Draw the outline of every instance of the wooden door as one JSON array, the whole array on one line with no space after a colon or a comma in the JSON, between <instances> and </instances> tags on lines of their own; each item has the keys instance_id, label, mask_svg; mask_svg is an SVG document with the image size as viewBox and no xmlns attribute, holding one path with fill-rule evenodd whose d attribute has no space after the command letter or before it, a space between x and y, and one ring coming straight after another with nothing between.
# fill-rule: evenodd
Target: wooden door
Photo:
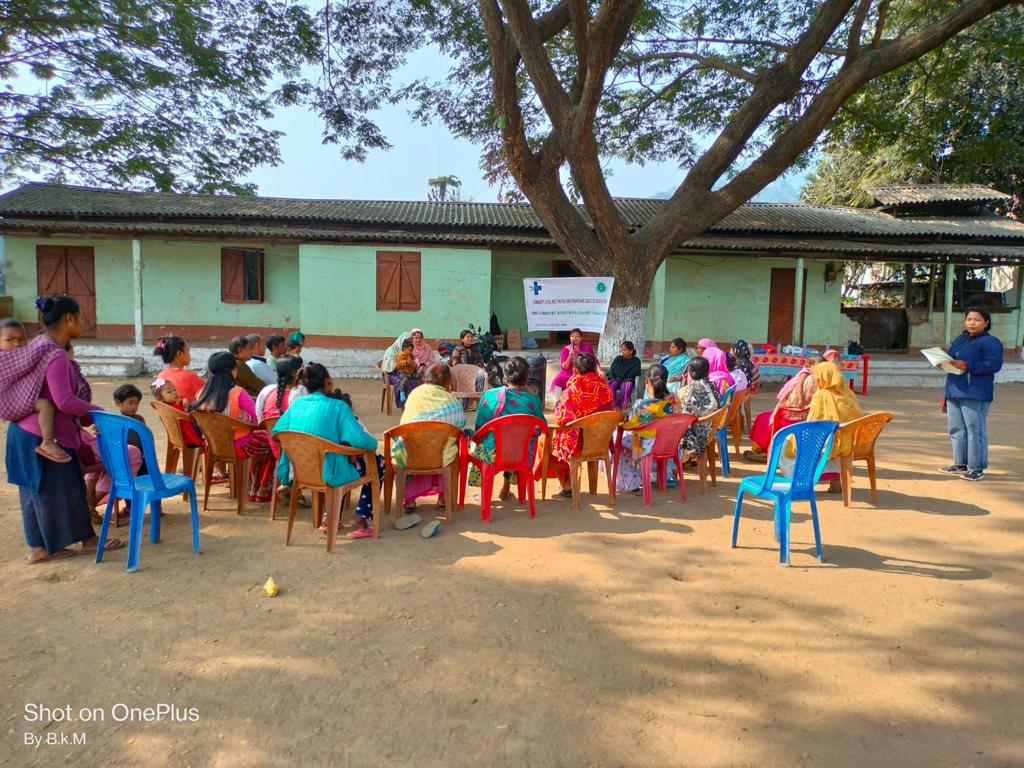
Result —
<instances>
[{"instance_id":1,"label":"wooden door","mask_svg":"<svg viewBox=\"0 0 1024 768\"><path fill-rule=\"evenodd\" d=\"M768 326L768 342L779 348L784 345L802 342L793 338L795 286L795 268L773 268L771 272ZM805 270L804 274L801 328L803 327L803 317L806 311L806 284L807 274Z\"/></svg>"},{"instance_id":2,"label":"wooden door","mask_svg":"<svg viewBox=\"0 0 1024 768\"><path fill-rule=\"evenodd\" d=\"M39 295L69 295L78 301L85 324L84 337L96 337L96 302L94 256L93 247L71 246L37 246L37 286Z\"/></svg>"}]
</instances>

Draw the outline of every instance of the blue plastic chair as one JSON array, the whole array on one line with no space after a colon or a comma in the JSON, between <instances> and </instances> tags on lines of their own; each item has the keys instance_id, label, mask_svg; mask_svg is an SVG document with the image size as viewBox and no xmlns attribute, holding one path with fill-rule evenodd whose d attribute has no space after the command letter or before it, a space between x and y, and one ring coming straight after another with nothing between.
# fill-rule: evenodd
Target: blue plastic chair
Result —
<instances>
[{"instance_id":1,"label":"blue plastic chair","mask_svg":"<svg viewBox=\"0 0 1024 768\"><path fill-rule=\"evenodd\" d=\"M723 477L728 477L730 474L730 468L728 438L727 432L729 425L729 421L727 417L721 429L717 430L715 435L718 445ZM730 408L735 394L735 384L726 389L721 398L721 407Z\"/></svg>"},{"instance_id":2,"label":"blue plastic chair","mask_svg":"<svg viewBox=\"0 0 1024 768\"><path fill-rule=\"evenodd\" d=\"M780 547L780 564L789 566L789 534L792 501L810 501L817 559L823 563L819 524L814 493L814 485L820 478L828 460L838 423L833 421L809 421L788 426L776 432L771 441L767 471L764 475L749 476L741 481L737 494L732 535L732 548L736 547L740 516L744 492L773 501L775 535ZM777 468L785 445L790 435L795 439L796 447L792 479L777 475Z\"/></svg>"},{"instance_id":3,"label":"blue plastic chair","mask_svg":"<svg viewBox=\"0 0 1024 768\"><path fill-rule=\"evenodd\" d=\"M131 501L128 551L126 571L138 572L144 513L150 507L150 539L154 544L160 541L161 500L187 493L190 499L194 552L199 553L199 525L195 486L192 479L181 474L159 473L160 464L156 456L153 434L142 422L120 415L99 411L91 414L99 431L98 441L102 462L111 479L111 488L103 521L96 554L96 563L101 563L112 511L119 498ZM137 477L133 475L128 454L128 437L131 432L139 436L145 464L151 474Z\"/></svg>"}]
</instances>

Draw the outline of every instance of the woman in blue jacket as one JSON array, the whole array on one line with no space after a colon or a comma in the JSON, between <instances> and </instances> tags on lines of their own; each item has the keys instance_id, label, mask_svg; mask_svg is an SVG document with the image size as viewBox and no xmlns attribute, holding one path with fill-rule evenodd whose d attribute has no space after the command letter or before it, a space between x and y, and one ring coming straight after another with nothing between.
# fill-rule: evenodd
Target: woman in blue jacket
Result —
<instances>
[{"instance_id":1,"label":"woman in blue jacket","mask_svg":"<svg viewBox=\"0 0 1024 768\"><path fill-rule=\"evenodd\" d=\"M953 464L939 470L946 474L959 474L963 479L975 481L981 480L988 463L987 414L993 398L994 376L1002 367L1003 349L1001 341L988 333L991 326L991 318L988 310L982 307L971 307L965 314L965 331L954 340L949 350L954 365L962 370L961 374L947 374L944 393L946 398L948 429L952 444Z\"/></svg>"}]
</instances>

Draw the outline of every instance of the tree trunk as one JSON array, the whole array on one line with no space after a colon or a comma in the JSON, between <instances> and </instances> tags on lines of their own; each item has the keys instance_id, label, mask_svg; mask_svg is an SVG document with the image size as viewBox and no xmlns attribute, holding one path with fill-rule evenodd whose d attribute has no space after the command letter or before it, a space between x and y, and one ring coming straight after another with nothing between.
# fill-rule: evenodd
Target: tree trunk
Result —
<instances>
[{"instance_id":1,"label":"tree trunk","mask_svg":"<svg viewBox=\"0 0 1024 768\"><path fill-rule=\"evenodd\" d=\"M647 269L636 263L620 263L618 267L612 270L615 281L604 331L601 336L598 351L599 359L606 362L611 361L618 353L618 348L622 341L627 340L632 341L636 346L638 355L642 356L645 340L645 326L651 287L656 269Z\"/></svg>"}]
</instances>

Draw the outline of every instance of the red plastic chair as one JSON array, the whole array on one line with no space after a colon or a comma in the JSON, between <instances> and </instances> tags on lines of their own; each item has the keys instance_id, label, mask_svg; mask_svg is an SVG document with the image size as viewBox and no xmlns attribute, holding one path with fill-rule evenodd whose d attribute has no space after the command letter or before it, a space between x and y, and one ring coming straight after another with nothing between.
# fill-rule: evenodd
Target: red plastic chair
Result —
<instances>
[{"instance_id":1,"label":"red plastic chair","mask_svg":"<svg viewBox=\"0 0 1024 768\"><path fill-rule=\"evenodd\" d=\"M651 479L651 470L657 462L657 483L660 491L666 491L667 467L670 461L675 464L678 474L681 501L686 501L683 467L680 457L680 444L687 430L698 419L695 415L686 413L666 416L644 425L634 428L629 431L655 431L655 442L651 452L641 458L640 470L643 480L644 506L652 506ZM619 456L627 449L622 446L622 429L617 438L617 453L613 469L613 483L617 478Z\"/></svg>"},{"instance_id":2,"label":"red plastic chair","mask_svg":"<svg viewBox=\"0 0 1024 768\"><path fill-rule=\"evenodd\" d=\"M525 414L515 414L497 418L487 423L468 439L475 443L480 444L488 434L493 434L495 446L495 463L487 463L469 453L467 442L463 440L460 467L461 479L459 501L459 509L464 508L469 463L475 464L481 473L481 521L489 522L494 477L497 473L507 471L516 472L520 503L528 496L530 517L535 517L535 496L532 467L533 461L531 445L538 436L547 434L548 426L544 420Z\"/></svg>"}]
</instances>

